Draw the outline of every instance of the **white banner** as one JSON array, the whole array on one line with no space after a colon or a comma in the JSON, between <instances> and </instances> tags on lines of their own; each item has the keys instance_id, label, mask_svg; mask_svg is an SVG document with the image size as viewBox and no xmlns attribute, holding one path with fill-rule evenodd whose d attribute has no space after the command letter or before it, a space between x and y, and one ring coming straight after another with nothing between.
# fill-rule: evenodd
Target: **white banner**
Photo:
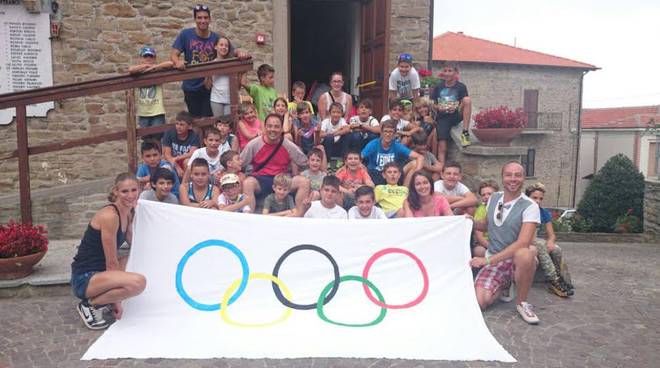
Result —
<instances>
[{"instance_id":1,"label":"white banner","mask_svg":"<svg viewBox=\"0 0 660 368\"><path fill-rule=\"evenodd\" d=\"M148 284L143 294L124 302L124 317L114 324L89 348L82 359L133 358L290 358L315 357L393 358L435 360L481 360L516 361L493 337L485 324L475 296L471 274L468 264L471 223L462 216L387 220L331 220L295 219L203 210L140 200L136 213L133 244L127 270L144 274Z\"/></svg>"}]
</instances>

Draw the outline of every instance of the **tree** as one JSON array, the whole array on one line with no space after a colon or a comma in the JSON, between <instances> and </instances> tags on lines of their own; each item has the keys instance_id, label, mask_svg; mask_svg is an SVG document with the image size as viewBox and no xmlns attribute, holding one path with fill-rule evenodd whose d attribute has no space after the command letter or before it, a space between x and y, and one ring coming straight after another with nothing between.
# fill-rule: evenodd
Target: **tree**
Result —
<instances>
[{"instance_id":1,"label":"tree","mask_svg":"<svg viewBox=\"0 0 660 368\"><path fill-rule=\"evenodd\" d=\"M631 160L623 154L617 154L609 159L594 177L578 206L577 211L580 215L589 220L592 225L591 232L612 232L618 217L628 214L635 216L641 221L643 214L644 176L639 172Z\"/></svg>"}]
</instances>

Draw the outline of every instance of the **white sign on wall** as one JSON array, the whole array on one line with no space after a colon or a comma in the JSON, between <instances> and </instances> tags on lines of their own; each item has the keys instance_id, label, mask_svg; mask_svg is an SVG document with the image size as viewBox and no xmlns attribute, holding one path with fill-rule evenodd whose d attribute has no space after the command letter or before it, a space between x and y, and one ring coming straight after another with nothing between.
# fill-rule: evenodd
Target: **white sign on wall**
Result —
<instances>
[{"instance_id":1,"label":"white sign on wall","mask_svg":"<svg viewBox=\"0 0 660 368\"><path fill-rule=\"evenodd\" d=\"M33 14L29 13L23 5L4 5L0 6L0 94L15 92L51 86L53 82L52 73L52 59L50 38L50 24L49 15L45 13ZM27 116L45 116L48 110L54 108L54 102L49 102L27 106ZM15 108L0 110L0 125L10 124L15 114Z\"/></svg>"}]
</instances>

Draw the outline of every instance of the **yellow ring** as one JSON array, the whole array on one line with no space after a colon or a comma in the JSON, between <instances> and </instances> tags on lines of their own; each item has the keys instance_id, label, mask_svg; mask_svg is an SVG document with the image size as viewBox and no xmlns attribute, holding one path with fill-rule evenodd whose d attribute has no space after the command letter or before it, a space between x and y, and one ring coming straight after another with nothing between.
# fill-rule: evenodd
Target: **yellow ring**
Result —
<instances>
[{"instance_id":1,"label":"yellow ring","mask_svg":"<svg viewBox=\"0 0 660 368\"><path fill-rule=\"evenodd\" d=\"M276 320L265 323L242 323L231 320L228 316L229 299L241 283L242 279L239 279L232 283L223 296L220 309L221 318L227 324L239 327L255 328L264 327L268 327L280 323L289 318L293 310L288 307L282 316ZM285 284L278 278L272 274L260 273L250 273L248 279L248 281L255 279L260 279L269 280L278 285L287 299L292 300L291 292Z\"/></svg>"}]
</instances>

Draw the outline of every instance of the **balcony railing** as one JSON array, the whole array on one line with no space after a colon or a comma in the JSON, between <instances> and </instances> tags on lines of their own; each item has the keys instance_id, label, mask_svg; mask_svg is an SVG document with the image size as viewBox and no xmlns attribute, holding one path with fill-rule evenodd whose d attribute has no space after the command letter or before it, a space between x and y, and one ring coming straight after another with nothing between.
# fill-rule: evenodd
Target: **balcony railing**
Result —
<instances>
[{"instance_id":1,"label":"balcony railing","mask_svg":"<svg viewBox=\"0 0 660 368\"><path fill-rule=\"evenodd\" d=\"M549 112L527 112L528 118L528 125L526 129L539 130L543 130L562 131L563 113Z\"/></svg>"}]
</instances>

